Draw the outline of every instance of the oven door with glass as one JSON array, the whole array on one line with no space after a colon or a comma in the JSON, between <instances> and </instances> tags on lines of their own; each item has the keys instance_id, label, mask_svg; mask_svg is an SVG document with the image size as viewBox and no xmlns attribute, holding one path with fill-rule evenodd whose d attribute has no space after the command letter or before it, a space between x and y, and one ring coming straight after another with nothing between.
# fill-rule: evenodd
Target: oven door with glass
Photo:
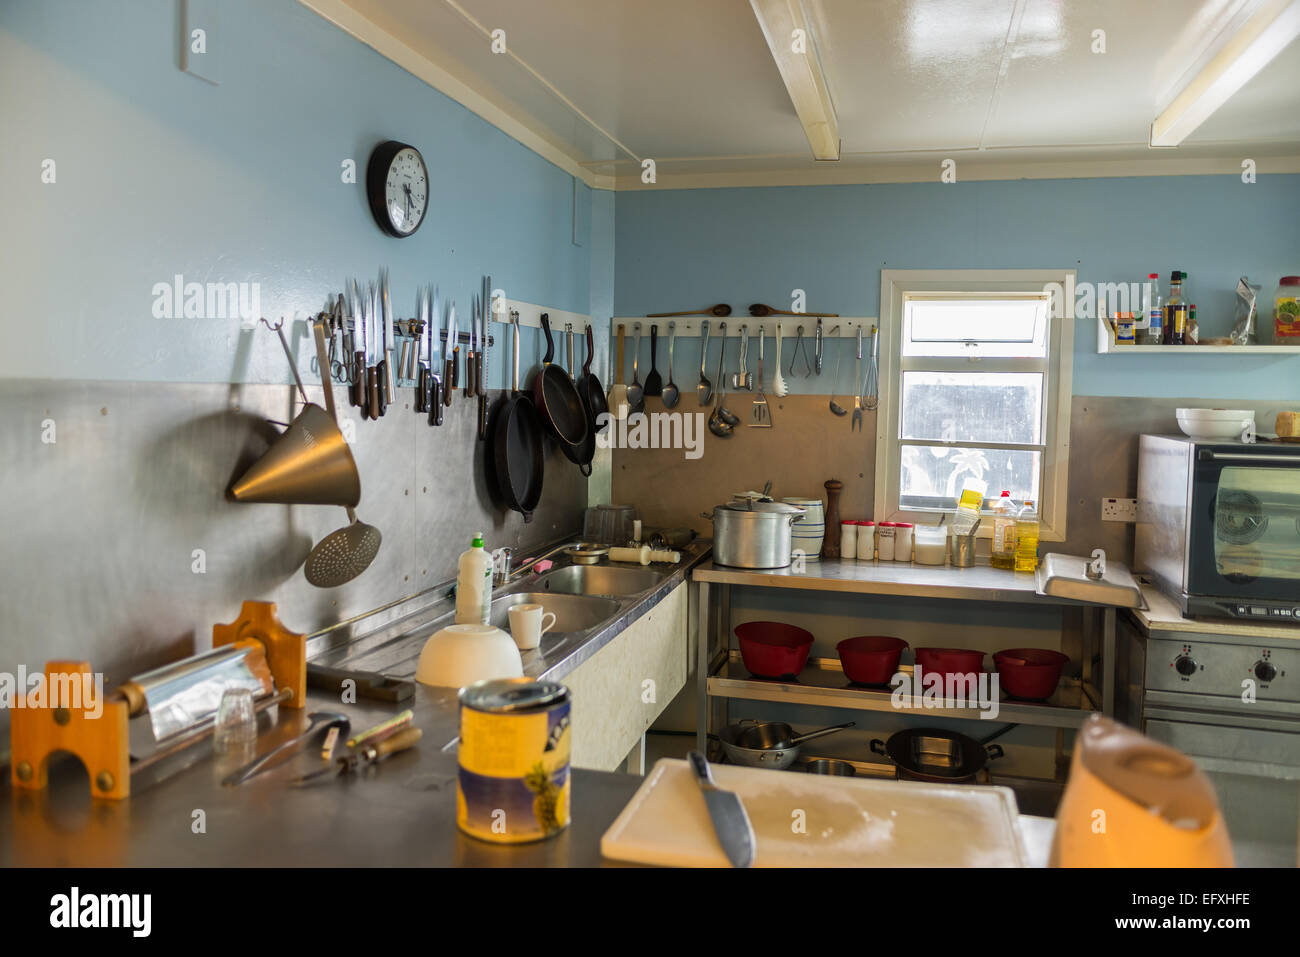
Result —
<instances>
[{"instance_id":1,"label":"oven door with glass","mask_svg":"<svg viewBox=\"0 0 1300 957\"><path fill-rule=\"evenodd\" d=\"M1300 622L1300 447L1277 444L1196 444L1193 454L1186 560L1187 614L1212 614L1287 622Z\"/></svg>"}]
</instances>

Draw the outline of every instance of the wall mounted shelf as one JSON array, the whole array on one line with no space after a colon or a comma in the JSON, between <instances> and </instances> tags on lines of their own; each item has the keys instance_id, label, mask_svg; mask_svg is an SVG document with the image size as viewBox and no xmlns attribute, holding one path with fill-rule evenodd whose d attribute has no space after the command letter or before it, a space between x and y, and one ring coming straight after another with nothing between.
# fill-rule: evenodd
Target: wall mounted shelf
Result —
<instances>
[{"instance_id":1,"label":"wall mounted shelf","mask_svg":"<svg viewBox=\"0 0 1300 957\"><path fill-rule=\"evenodd\" d=\"M1167 355L1173 356L1206 355L1269 355L1280 356L1300 354L1300 345L1198 345L1182 346L1142 345L1118 345L1106 319L1097 319L1098 347L1098 354Z\"/></svg>"}]
</instances>

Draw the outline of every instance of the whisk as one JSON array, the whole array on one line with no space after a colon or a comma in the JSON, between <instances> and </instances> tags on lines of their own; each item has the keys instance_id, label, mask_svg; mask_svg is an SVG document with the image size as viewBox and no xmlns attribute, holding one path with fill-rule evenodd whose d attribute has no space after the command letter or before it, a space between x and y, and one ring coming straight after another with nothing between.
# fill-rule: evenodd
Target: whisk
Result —
<instances>
[{"instance_id":1,"label":"whisk","mask_svg":"<svg viewBox=\"0 0 1300 957\"><path fill-rule=\"evenodd\" d=\"M878 326L873 328L872 335L872 344L871 355L863 387L863 405L867 411L875 411L878 406L878 354L879 332Z\"/></svg>"}]
</instances>

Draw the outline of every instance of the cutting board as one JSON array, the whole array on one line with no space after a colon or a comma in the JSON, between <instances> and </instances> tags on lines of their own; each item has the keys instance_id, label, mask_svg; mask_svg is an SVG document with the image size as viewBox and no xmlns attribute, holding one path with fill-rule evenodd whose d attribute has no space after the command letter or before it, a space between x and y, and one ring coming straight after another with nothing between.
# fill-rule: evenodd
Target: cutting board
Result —
<instances>
[{"instance_id":1,"label":"cutting board","mask_svg":"<svg viewBox=\"0 0 1300 957\"><path fill-rule=\"evenodd\" d=\"M938 866L1023 867L1027 864L1017 825L1017 807L1012 790L1003 787L941 785L883 779L831 777L792 771L711 765L717 786L740 795L756 835L755 867L934 867ZM725 867L729 864L716 838L697 783L684 760L660 759L637 792L603 836L600 850L609 859L666 866Z\"/></svg>"}]
</instances>

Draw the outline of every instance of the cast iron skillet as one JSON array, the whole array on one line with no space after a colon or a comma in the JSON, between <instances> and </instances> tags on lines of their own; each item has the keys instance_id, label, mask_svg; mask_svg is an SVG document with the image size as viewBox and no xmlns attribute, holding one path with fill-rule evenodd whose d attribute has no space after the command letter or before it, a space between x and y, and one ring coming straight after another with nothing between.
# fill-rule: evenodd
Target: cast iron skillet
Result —
<instances>
[{"instance_id":1,"label":"cast iron skillet","mask_svg":"<svg viewBox=\"0 0 1300 957\"><path fill-rule=\"evenodd\" d=\"M571 446L566 443L560 443L564 453L569 460L578 465L585 478L592 474L592 461L595 453L597 431L594 414L581 390L577 390L587 421L587 434L581 444ZM571 378L574 353L571 333L566 332L566 342Z\"/></svg>"},{"instance_id":2,"label":"cast iron skillet","mask_svg":"<svg viewBox=\"0 0 1300 957\"><path fill-rule=\"evenodd\" d=\"M548 313L541 313L541 321L546 339L546 350L543 360L543 365L534 382L534 403L542 421L555 434L562 444L578 446L583 443L589 430L586 412L574 383L564 369L552 362L555 352Z\"/></svg>"},{"instance_id":3,"label":"cast iron skillet","mask_svg":"<svg viewBox=\"0 0 1300 957\"><path fill-rule=\"evenodd\" d=\"M508 507L521 513L526 523L531 521L542 491L544 472L544 454L541 418L530 397L519 392L519 330L515 322L513 338L512 393L495 412L491 429L488 467L490 487L494 482L500 501Z\"/></svg>"},{"instance_id":4,"label":"cast iron skillet","mask_svg":"<svg viewBox=\"0 0 1300 957\"><path fill-rule=\"evenodd\" d=\"M594 356L594 343L592 327L587 324L586 331L587 357L583 371L576 384L577 391L591 413L591 422L597 423L596 427L597 434L608 427L608 420L600 422L600 416L609 412L606 395L597 376L590 371Z\"/></svg>"}]
</instances>

